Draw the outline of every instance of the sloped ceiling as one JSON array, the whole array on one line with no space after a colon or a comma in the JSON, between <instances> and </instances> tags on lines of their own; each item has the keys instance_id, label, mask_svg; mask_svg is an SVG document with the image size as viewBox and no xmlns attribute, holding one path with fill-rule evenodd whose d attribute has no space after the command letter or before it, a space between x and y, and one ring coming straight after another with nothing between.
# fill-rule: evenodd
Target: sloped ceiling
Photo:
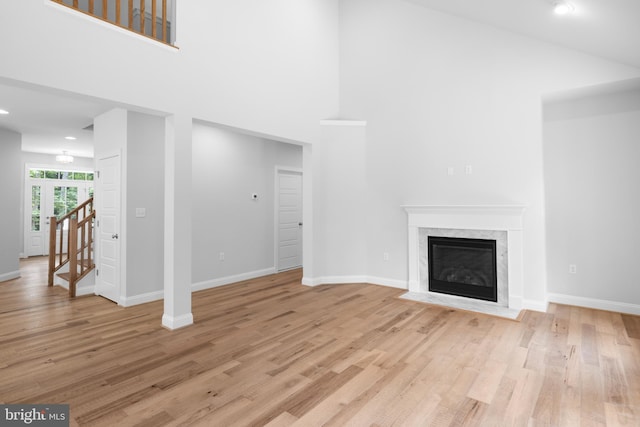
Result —
<instances>
[{"instance_id":1,"label":"sloped ceiling","mask_svg":"<svg viewBox=\"0 0 640 427\"><path fill-rule=\"evenodd\" d=\"M422 6L538 39L636 67L640 68L640 0L566 0L574 6L574 12L564 16L558 16L553 13L554 0L405 0Z\"/></svg>"}]
</instances>

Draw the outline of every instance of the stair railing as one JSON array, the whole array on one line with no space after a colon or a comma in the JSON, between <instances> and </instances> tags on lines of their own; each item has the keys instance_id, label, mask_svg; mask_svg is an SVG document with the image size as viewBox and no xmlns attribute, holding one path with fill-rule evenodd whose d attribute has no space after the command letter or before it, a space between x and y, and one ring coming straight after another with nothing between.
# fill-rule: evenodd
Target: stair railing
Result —
<instances>
[{"instance_id":1,"label":"stair railing","mask_svg":"<svg viewBox=\"0 0 640 427\"><path fill-rule=\"evenodd\" d=\"M169 19L168 0L90 0L83 2L76 0L51 0L57 3L63 5L93 17L158 41L171 45L172 41L171 29L172 25ZM150 1L150 7L146 6Z\"/></svg>"},{"instance_id":2,"label":"stair railing","mask_svg":"<svg viewBox=\"0 0 640 427\"><path fill-rule=\"evenodd\" d=\"M93 248L94 239L93 232L93 224L95 217L95 211L93 207L93 198L92 197L59 219L53 215L50 219L48 286L53 286L55 274L65 265L69 264L68 278L69 284L69 297L76 297L76 286L79 281L94 269Z\"/></svg>"}]
</instances>

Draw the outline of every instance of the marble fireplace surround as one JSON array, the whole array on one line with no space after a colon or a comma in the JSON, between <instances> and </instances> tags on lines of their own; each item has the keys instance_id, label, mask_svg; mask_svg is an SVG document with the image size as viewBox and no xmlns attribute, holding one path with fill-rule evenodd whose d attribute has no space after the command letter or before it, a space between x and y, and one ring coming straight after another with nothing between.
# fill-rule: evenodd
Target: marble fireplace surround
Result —
<instances>
[{"instance_id":1,"label":"marble fireplace surround","mask_svg":"<svg viewBox=\"0 0 640 427\"><path fill-rule=\"evenodd\" d=\"M522 219L525 205L420 205L402 206L408 215L408 248L409 272L408 293L404 294L403 298L467 310L480 312L515 319L522 308L523 282L523 256ZM431 236L479 238L496 240L498 264L498 303L493 302L429 292L428 287L428 272L426 257L426 239Z\"/></svg>"}]
</instances>

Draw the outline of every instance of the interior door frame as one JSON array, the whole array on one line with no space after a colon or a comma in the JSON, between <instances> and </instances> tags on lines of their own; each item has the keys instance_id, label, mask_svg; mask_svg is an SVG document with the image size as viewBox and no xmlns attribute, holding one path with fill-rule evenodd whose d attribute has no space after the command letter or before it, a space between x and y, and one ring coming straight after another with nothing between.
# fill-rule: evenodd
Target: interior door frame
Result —
<instances>
[{"instance_id":1,"label":"interior door frame","mask_svg":"<svg viewBox=\"0 0 640 427\"><path fill-rule=\"evenodd\" d=\"M124 179L123 169L125 168L122 150L115 150L106 152L99 156L94 157L95 163L94 190L94 205L96 212L96 226L94 246L94 257L96 265L96 277L94 293L112 301L119 305L122 305L123 298L126 293L126 286L125 277L126 267L125 263L126 257L126 249L125 223L125 211L124 203L126 196L123 183ZM103 284L104 270L101 277L100 271L102 268L101 247L102 231L101 226L103 207L104 192L103 183L104 175L100 169L100 161L109 159L117 156L119 165L119 205L118 244L116 257L118 264L116 273L118 285L113 299L103 293L104 288Z\"/></svg>"},{"instance_id":2,"label":"interior door frame","mask_svg":"<svg viewBox=\"0 0 640 427\"><path fill-rule=\"evenodd\" d=\"M280 203L279 186L279 177L281 173L299 174L302 182L303 176L303 169L294 167L281 166L275 165L274 184L274 267L276 272L281 271L279 267L279 243L280 239L279 224L279 207ZM302 266L303 260L303 246L301 240L300 252L301 251L300 261ZM304 203L301 203L301 218L304 218ZM303 185L301 188L301 198L303 195ZM301 239L302 241L302 232L301 234Z\"/></svg>"},{"instance_id":3,"label":"interior door frame","mask_svg":"<svg viewBox=\"0 0 640 427\"><path fill-rule=\"evenodd\" d=\"M21 218L23 233L23 251L20 255L21 259L29 257L29 253L28 248L30 244L31 226L31 216L32 200L31 189L34 181L40 182L41 192L41 215L40 219L41 232L43 236L43 253L45 256L48 252L48 234L49 230L46 223L46 213L43 214L44 206L42 195L48 183L58 182L61 185L68 183L78 184L81 181L83 185L88 186L88 181L58 180L39 178L31 178L29 172L31 169L48 170L61 170L86 173L94 173L94 171L83 167L77 167L69 166L65 167L55 164L25 163L23 186L23 201L22 220Z\"/></svg>"}]
</instances>

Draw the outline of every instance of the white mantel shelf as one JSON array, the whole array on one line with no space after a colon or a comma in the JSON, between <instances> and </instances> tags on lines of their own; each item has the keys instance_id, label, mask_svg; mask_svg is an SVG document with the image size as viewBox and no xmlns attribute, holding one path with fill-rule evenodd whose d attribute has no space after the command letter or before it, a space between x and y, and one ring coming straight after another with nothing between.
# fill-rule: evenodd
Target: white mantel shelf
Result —
<instances>
[{"instance_id":1,"label":"white mantel shelf","mask_svg":"<svg viewBox=\"0 0 640 427\"><path fill-rule=\"evenodd\" d=\"M434 294L425 289L424 278L420 278L419 229L483 230L507 232L508 262L508 301L503 302L503 308L512 313L517 313L522 308L523 296L523 215L526 204L506 204L450 205L442 204L420 205L406 205L400 206L408 213L409 273L409 294L418 295L423 295L424 301L442 304L442 294ZM481 309L477 311L490 312Z\"/></svg>"},{"instance_id":2,"label":"white mantel shelf","mask_svg":"<svg viewBox=\"0 0 640 427\"><path fill-rule=\"evenodd\" d=\"M409 213L450 212L458 212L463 211L467 212L471 211L488 212L498 212L518 214L522 214L527 205L520 204L493 204L471 205L441 205L403 205L402 208Z\"/></svg>"},{"instance_id":3,"label":"white mantel shelf","mask_svg":"<svg viewBox=\"0 0 640 427\"><path fill-rule=\"evenodd\" d=\"M407 213L410 227L448 228L494 230L522 230L522 216L526 206L519 204L500 204L498 205L405 205L401 206Z\"/></svg>"}]
</instances>

